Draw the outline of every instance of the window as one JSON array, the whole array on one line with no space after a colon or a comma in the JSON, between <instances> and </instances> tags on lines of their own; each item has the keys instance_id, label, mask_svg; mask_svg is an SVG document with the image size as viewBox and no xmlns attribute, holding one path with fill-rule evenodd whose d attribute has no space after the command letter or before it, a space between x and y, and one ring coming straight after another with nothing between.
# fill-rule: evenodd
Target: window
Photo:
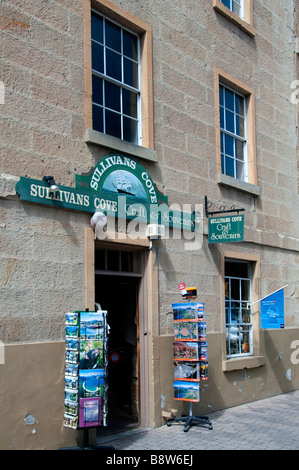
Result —
<instances>
[{"instance_id":1,"label":"window","mask_svg":"<svg viewBox=\"0 0 299 470\"><path fill-rule=\"evenodd\" d=\"M225 260L225 305L226 327L226 350L227 358L241 356L253 355L252 315L251 310L247 308L247 304L251 302L251 267L250 263L237 260Z\"/></svg>"},{"instance_id":2,"label":"window","mask_svg":"<svg viewBox=\"0 0 299 470\"><path fill-rule=\"evenodd\" d=\"M244 15L243 6L244 0L220 0L229 10L233 12L239 17L242 19L244 19Z\"/></svg>"},{"instance_id":3,"label":"window","mask_svg":"<svg viewBox=\"0 0 299 470\"><path fill-rule=\"evenodd\" d=\"M235 24L241 29L251 36L255 36L255 30L253 24L253 0L213 0L213 6L215 10L226 18L226 19Z\"/></svg>"},{"instance_id":4,"label":"window","mask_svg":"<svg viewBox=\"0 0 299 470\"><path fill-rule=\"evenodd\" d=\"M109 271L115 273L120 272L124 272L133 274L140 274L141 270L140 259L141 252L137 251L135 252L124 249L122 250L114 249L102 248L98 246L95 251L95 269L97 274L103 271Z\"/></svg>"},{"instance_id":5,"label":"window","mask_svg":"<svg viewBox=\"0 0 299 470\"><path fill-rule=\"evenodd\" d=\"M140 65L139 56L139 40L138 36L92 10L91 17L92 70L92 107L93 129L106 134L137 144L141 141L141 134L139 129L140 117L140 86L139 69Z\"/></svg>"},{"instance_id":6,"label":"window","mask_svg":"<svg viewBox=\"0 0 299 470\"><path fill-rule=\"evenodd\" d=\"M153 100L152 65L152 30L148 24L107 0L83 0L84 51L85 131L85 143L107 148L151 161L157 161L157 153L154 149Z\"/></svg>"},{"instance_id":7,"label":"window","mask_svg":"<svg viewBox=\"0 0 299 470\"><path fill-rule=\"evenodd\" d=\"M248 175L246 161L246 147L245 124L245 119L246 113L244 96L241 95L221 84L220 83L219 88L220 122L221 160L221 169L223 174L246 181L248 180Z\"/></svg>"},{"instance_id":8,"label":"window","mask_svg":"<svg viewBox=\"0 0 299 470\"><path fill-rule=\"evenodd\" d=\"M253 89L217 68L215 68L215 120L216 142L217 168L217 175L218 183L245 191L257 196L261 193L260 192L257 182L256 147L255 122L255 110L254 93Z\"/></svg>"}]
</instances>

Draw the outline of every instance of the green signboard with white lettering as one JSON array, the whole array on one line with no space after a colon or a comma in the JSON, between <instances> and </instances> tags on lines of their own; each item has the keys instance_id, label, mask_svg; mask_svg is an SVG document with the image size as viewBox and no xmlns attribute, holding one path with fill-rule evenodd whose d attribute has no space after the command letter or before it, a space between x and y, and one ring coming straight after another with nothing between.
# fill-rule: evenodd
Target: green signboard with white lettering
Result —
<instances>
[{"instance_id":1,"label":"green signboard with white lettering","mask_svg":"<svg viewBox=\"0 0 299 470\"><path fill-rule=\"evenodd\" d=\"M107 215L124 219L135 220L149 224L162 224L166 226L190 230L194 230L194 217L192 213L185 213L178 210L172 210L168 206L168 198L159 192L149 174L140 163L124 155L112 154L101 159L95 166L88 175L75 175L75 188L58 185L58 191L52 192L47 182L23 177L16 183L16 191L22 200L40 204L45 204L53 207L88 212L88 213L103 212Z\"/></svg>"},{"instance_id":2,"label":"green signboard with white lettering","mask_svg":"<svg viewBox=\"0 0 299 470\"><path fill-rule=\"evenodd\" d=\"M242 242L244 238L244 215L235 215L233 216L213 217L209 218L209 226L208 243L223 243L238 242Z\"/></svg>"}]
</instances>

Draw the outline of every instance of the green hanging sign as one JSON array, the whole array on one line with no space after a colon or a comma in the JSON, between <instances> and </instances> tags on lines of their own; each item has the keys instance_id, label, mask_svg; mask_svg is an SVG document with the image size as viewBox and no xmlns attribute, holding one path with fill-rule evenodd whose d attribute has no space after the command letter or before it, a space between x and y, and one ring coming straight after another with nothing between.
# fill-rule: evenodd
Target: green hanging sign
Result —
<instances>
[{"instance_id":1,"label":"green hanging sign","mask_svg":"<svg viewBox=\"0 0 299 470\"><path fill-rule=\"evenodd\" d=\"M238 242L242 242L244 238L244 215L235 215L233 216L213 217L209 218L209 226L208 243L219 243Z\"/></svg>"}]
</instances>

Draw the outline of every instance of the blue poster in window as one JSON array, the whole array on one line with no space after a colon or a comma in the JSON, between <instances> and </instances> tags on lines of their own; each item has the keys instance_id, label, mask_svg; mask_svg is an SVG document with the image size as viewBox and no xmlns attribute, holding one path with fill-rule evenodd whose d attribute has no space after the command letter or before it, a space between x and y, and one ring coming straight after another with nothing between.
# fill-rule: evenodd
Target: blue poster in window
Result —
<instances>
[{"instance_id":1,"label":"blue poster in window","mask_svg":"<svg viewBox=\"0 0 299 470\"><path fill-rule=\"evenodd\" d=\"M284 328L284 289L282 289L268 296L261 300L261 328L268 329L266 328L273 329L277 329Z\"/></svg>"}]
</instances>

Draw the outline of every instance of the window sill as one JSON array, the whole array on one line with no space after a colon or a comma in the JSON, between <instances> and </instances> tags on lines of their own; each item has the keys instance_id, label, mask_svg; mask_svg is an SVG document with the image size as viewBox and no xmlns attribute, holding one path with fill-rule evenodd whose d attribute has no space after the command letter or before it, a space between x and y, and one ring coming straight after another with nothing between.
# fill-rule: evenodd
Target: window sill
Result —
<instances>
[{"instance_id":1,"label":"window sill","mask_svg":"<svg viewBox=\"0 0 299 470\"><path fill-rule=\"evenodd\" d=\"M249 23L243 20L231 11L219 0L214 0L213 5L214 9L221 14L227 18L227 19L235 24L252 37L256 35L255 29L252 24Z\"/></svg>"},{"instance_id":2,"label":"window sill","mask_svg":"<svg viewBox=\"0 0 299 470\"><path fill-rule=\"evenodd\" d=\"M240 180L223 174L218 174L217 177L217 182L220 186L221 185L249 193L256 197L260 196L260 190L259 186L249 183Z\"/></svg>"},{"instance_id":3,"label":"window sill","mask_svg":"<svg viewBox=\"0 0 299 470\"><path fill-rule=\"evenodd\" d=\"M127 154L149 161L153 162L157 162L157 151L150 149L127 142L111 136L106 135L96 131L90 129L86 129L85 134L84 140L87 144L91 144L98 145L102 147L105 147Z\"/></svg>"},{"instance_id":4,"label":"window sill","mask_svg":"<svg viewBox=\"0 0 299 470\"><path fill-rule=\"evenodd\" d=\"M243 358L239 357L235 359L229 359L222 361L222 371L225 372L236 370L240 370L252 368L256 368L264 365L265 363L265 357L263 356L247 356Z\"/></svg>"}]
</instances>

